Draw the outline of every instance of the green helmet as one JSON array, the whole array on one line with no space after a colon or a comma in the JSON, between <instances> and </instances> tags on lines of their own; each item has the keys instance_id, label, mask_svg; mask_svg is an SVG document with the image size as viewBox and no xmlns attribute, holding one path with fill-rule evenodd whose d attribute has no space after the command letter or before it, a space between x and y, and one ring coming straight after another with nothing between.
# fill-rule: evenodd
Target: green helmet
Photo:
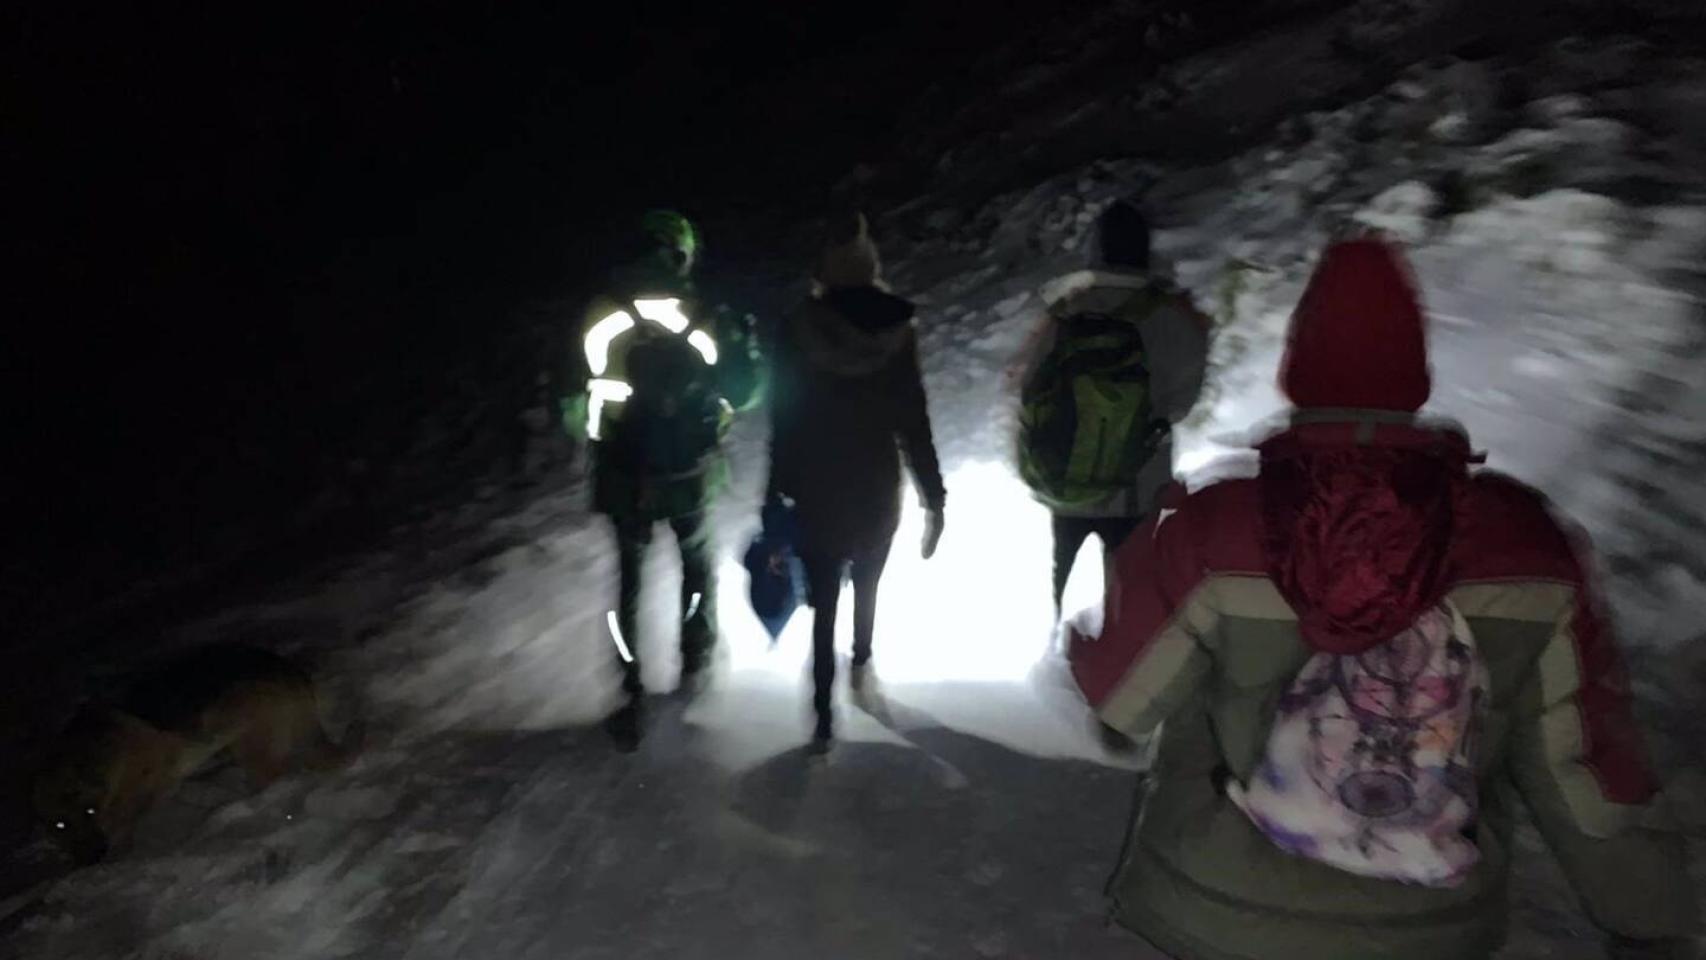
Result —
<instances>
[{"instance_id":1,"label":"green helmet","mask_svg":"<svg viewBox=\"0 0 1706 960\"><path fill-rule=\"evenodd\" d=\"M659 209L647 212L641 219L641 229L648 238L678 255L680 268L685 273L695 259L698 246L698 237L695 228L687 218L677 212Z\"/></svg>"}]
</instances>

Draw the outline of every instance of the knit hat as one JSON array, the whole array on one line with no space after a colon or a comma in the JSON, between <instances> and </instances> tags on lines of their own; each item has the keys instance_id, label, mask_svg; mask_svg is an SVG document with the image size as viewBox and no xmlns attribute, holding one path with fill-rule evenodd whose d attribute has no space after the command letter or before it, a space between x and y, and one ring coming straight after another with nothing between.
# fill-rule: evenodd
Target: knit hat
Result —
<instances>
[{"instance_id":1,"label":"knit hat","mask_svg":"<svg viewBox=\"0 0 1706 960\"><path fill-rule=\"evenodd\" d=\"M877 249L869 236L867 221L861 213L855 213L834 223L826 246L819 257L813 278L826 288L871 286L878 284L881 278L881 264Z\"/></svg>"},{"instance_id":2,"label":"knit hat","mask_svg":"<svg viewBox=\"0 0 1706 960\"><path fill-rule=\"evenodd\" d=\"M1424 315L1416 288L1400 252L1382 240L1369 238L1335 243L1324 254L1292 317L1287 351L1281 365L1280 385L1292 402L1300 408L1339 408L1415 412L1427 401L1431 388Z\"/></svg>"},{"instance_id":3,"label":"knit hat","mask_svg":"<svg viewBox=\"0 0 1706 960\"><path fill-rule=\"evenodd\" d=\"M1151 257L1151 229L1147 218L1136 204L1123 200L1113 204L1101 215L1098 225L1099 250L1102 261L1108 265L1140 270L1148 270Z\"/></svg>"}]
</instances>

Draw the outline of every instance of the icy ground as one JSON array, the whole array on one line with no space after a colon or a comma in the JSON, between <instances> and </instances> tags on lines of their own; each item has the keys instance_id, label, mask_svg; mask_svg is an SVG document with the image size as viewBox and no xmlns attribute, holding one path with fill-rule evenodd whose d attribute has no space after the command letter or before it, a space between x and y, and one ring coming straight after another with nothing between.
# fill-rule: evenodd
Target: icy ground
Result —
<instances>
[{"instance_id":1,"label":"icy ground","mask_svg":"<svg viewBox=\"0 0 1706 960\"><path fill-rule=\"evenodd\" d=\"M879 223L897 289L922 301L928 387L950 493L947 536L934 562L917 559L918 515L910 512L884 586L876 649L883 696L867 710L842 702L844 741L826 763L806 760L805 617L771 650L743 603L744 576L732 559L750 532L763 463L760 424L744 423L736 436L737 491L721 507L723 644L714 687L691 704L662 697L640 754L615 756L590 722L609 705L611 546L601 522L583 516L421 589L365 644L321 651L332 686L354 695L380 736L351 770L245 797L229 772L196 780L148 821L136 852L0 906L7 951L41 960L386 957L1145 958L1146 947L1103 923L1102 887L1124 830L1136 778L1093 744L1077 706L1039 666L1048 638L1046 522L1004 466L1011 410L1002 375L1036 310L1036 286L1077 262L1099 206L1138 185L1151 185L1165 255L1220 326L1211 389L1189 428L1180 468L1200 475L1282 403L1271 387L1287 314L1325 237L1352 224L1376 225L1410 243L1434 320L1435 412L1463 419L1492 465L1544 487L1597 538L1655 748L1698 866L1706 823L1706 646L1696 613L1706 597L1706 182L1706 64L1657 60L1639 46L1572 43L1509 62L1428 64L1377 97L1296 121L1276 142L1213 167L1178 171L1106 161L966 212L928 207ZM1599 945L1544 852L1531 840L1517 883L1509 958L1595 958ZM231 613L204 634L255 622L333 620L385 567L381 556L321 591ZM641 645L655 689L671 687L675 565L658 549ZM542 501L535 514L501 521L531 531L559 505Z\"/></svg>"}]
</instances>

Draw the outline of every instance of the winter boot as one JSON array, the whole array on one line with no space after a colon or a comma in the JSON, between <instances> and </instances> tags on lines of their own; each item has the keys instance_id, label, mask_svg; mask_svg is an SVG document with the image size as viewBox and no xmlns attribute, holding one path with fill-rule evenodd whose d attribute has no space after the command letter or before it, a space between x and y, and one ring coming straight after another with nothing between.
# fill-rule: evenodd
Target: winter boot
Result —
<instances>
[{"instance_id":1,"label":"winter boot","mask_svg":"<svg viewBox=\"0 0 1706 960\"><path fill-rule=\"evenodd\" d=\"M680 689L685 692L696 693L702 689L709 672L715 647L714 636L697 607L699 601L695 597L694 607L682 624Z\"/></svg>"},{"instance_id":2,"label":"winter boot","mask_svg":"<svg viewBox=\"0 0 1706 960\"><path fill-rule=\"evenodd\" d=\"M881 717L885 715L884 703L879 682L872 670L869 660L852 662L849 669L849 679L850 697L853 703L865 712L874 716Z\"/></svg>"},{"instance_id":3,"label":"winter boot","mask_svg":"<svg viewBox=\"0 0 1706 960\"><path fill-rule=\"evenodd\" d=\"M684 646L681 653L681 668L679 688L684 694L695 695L702 691L708 681L711 657L708 647Z\"/></svg>"},{"instance_id":4,"label":"winter boot","mask_svg":"<svg viewBox=\"0 0 1706 960\"><path fill-rule=\"evenodd\" d=\"M871 669L869 659L863 661L855 660L850 664L849 673L849 685L852 692L856 697L863 696L868 693L874 684L874 680L871 676Z\"/></svg>"},{"instance_id":5,"label":"winter boot","mask_svg":"<svg viewBox=\"0 0 1706 960\"><path fill-rule=\"evenodd\" d=\"M818 713L812 740L808 747L808 753L814 756L821 756L828 753L833 744L833 722L831 714L826 710Z\"/></svg>"},{"instance_id":6,"label":"winter boot","mask_svg":"<svg viewBox=\"0 0 1706 960\"><path fill-rule=\"evenodd\" d=\"M643 733L643 710L640 698L636 696L607 717L604 724L606 730L617 750L623 753L633 753L638 749Z\"/></svg>"}]
</instances>

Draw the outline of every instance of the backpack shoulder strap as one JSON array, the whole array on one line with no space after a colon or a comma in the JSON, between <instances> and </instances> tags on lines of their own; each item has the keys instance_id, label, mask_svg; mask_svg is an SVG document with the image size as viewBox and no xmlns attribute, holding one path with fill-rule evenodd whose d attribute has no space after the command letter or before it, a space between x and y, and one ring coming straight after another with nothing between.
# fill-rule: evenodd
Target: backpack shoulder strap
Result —
<instances>
[{"instance_id":1,"label":"backpack shoulder strap","mask_svg":"<svg viewBox=\"0 0 1706 960\"><path fill-rule=\"evenodd\" d=\"M1453 625L1453 635L1459 638L1473 651L1478 650L1478 642L1466 617L1456 605L1449 598L1441 599L1439 606L1451 617Z\"/></svg>"}]
</instances>

